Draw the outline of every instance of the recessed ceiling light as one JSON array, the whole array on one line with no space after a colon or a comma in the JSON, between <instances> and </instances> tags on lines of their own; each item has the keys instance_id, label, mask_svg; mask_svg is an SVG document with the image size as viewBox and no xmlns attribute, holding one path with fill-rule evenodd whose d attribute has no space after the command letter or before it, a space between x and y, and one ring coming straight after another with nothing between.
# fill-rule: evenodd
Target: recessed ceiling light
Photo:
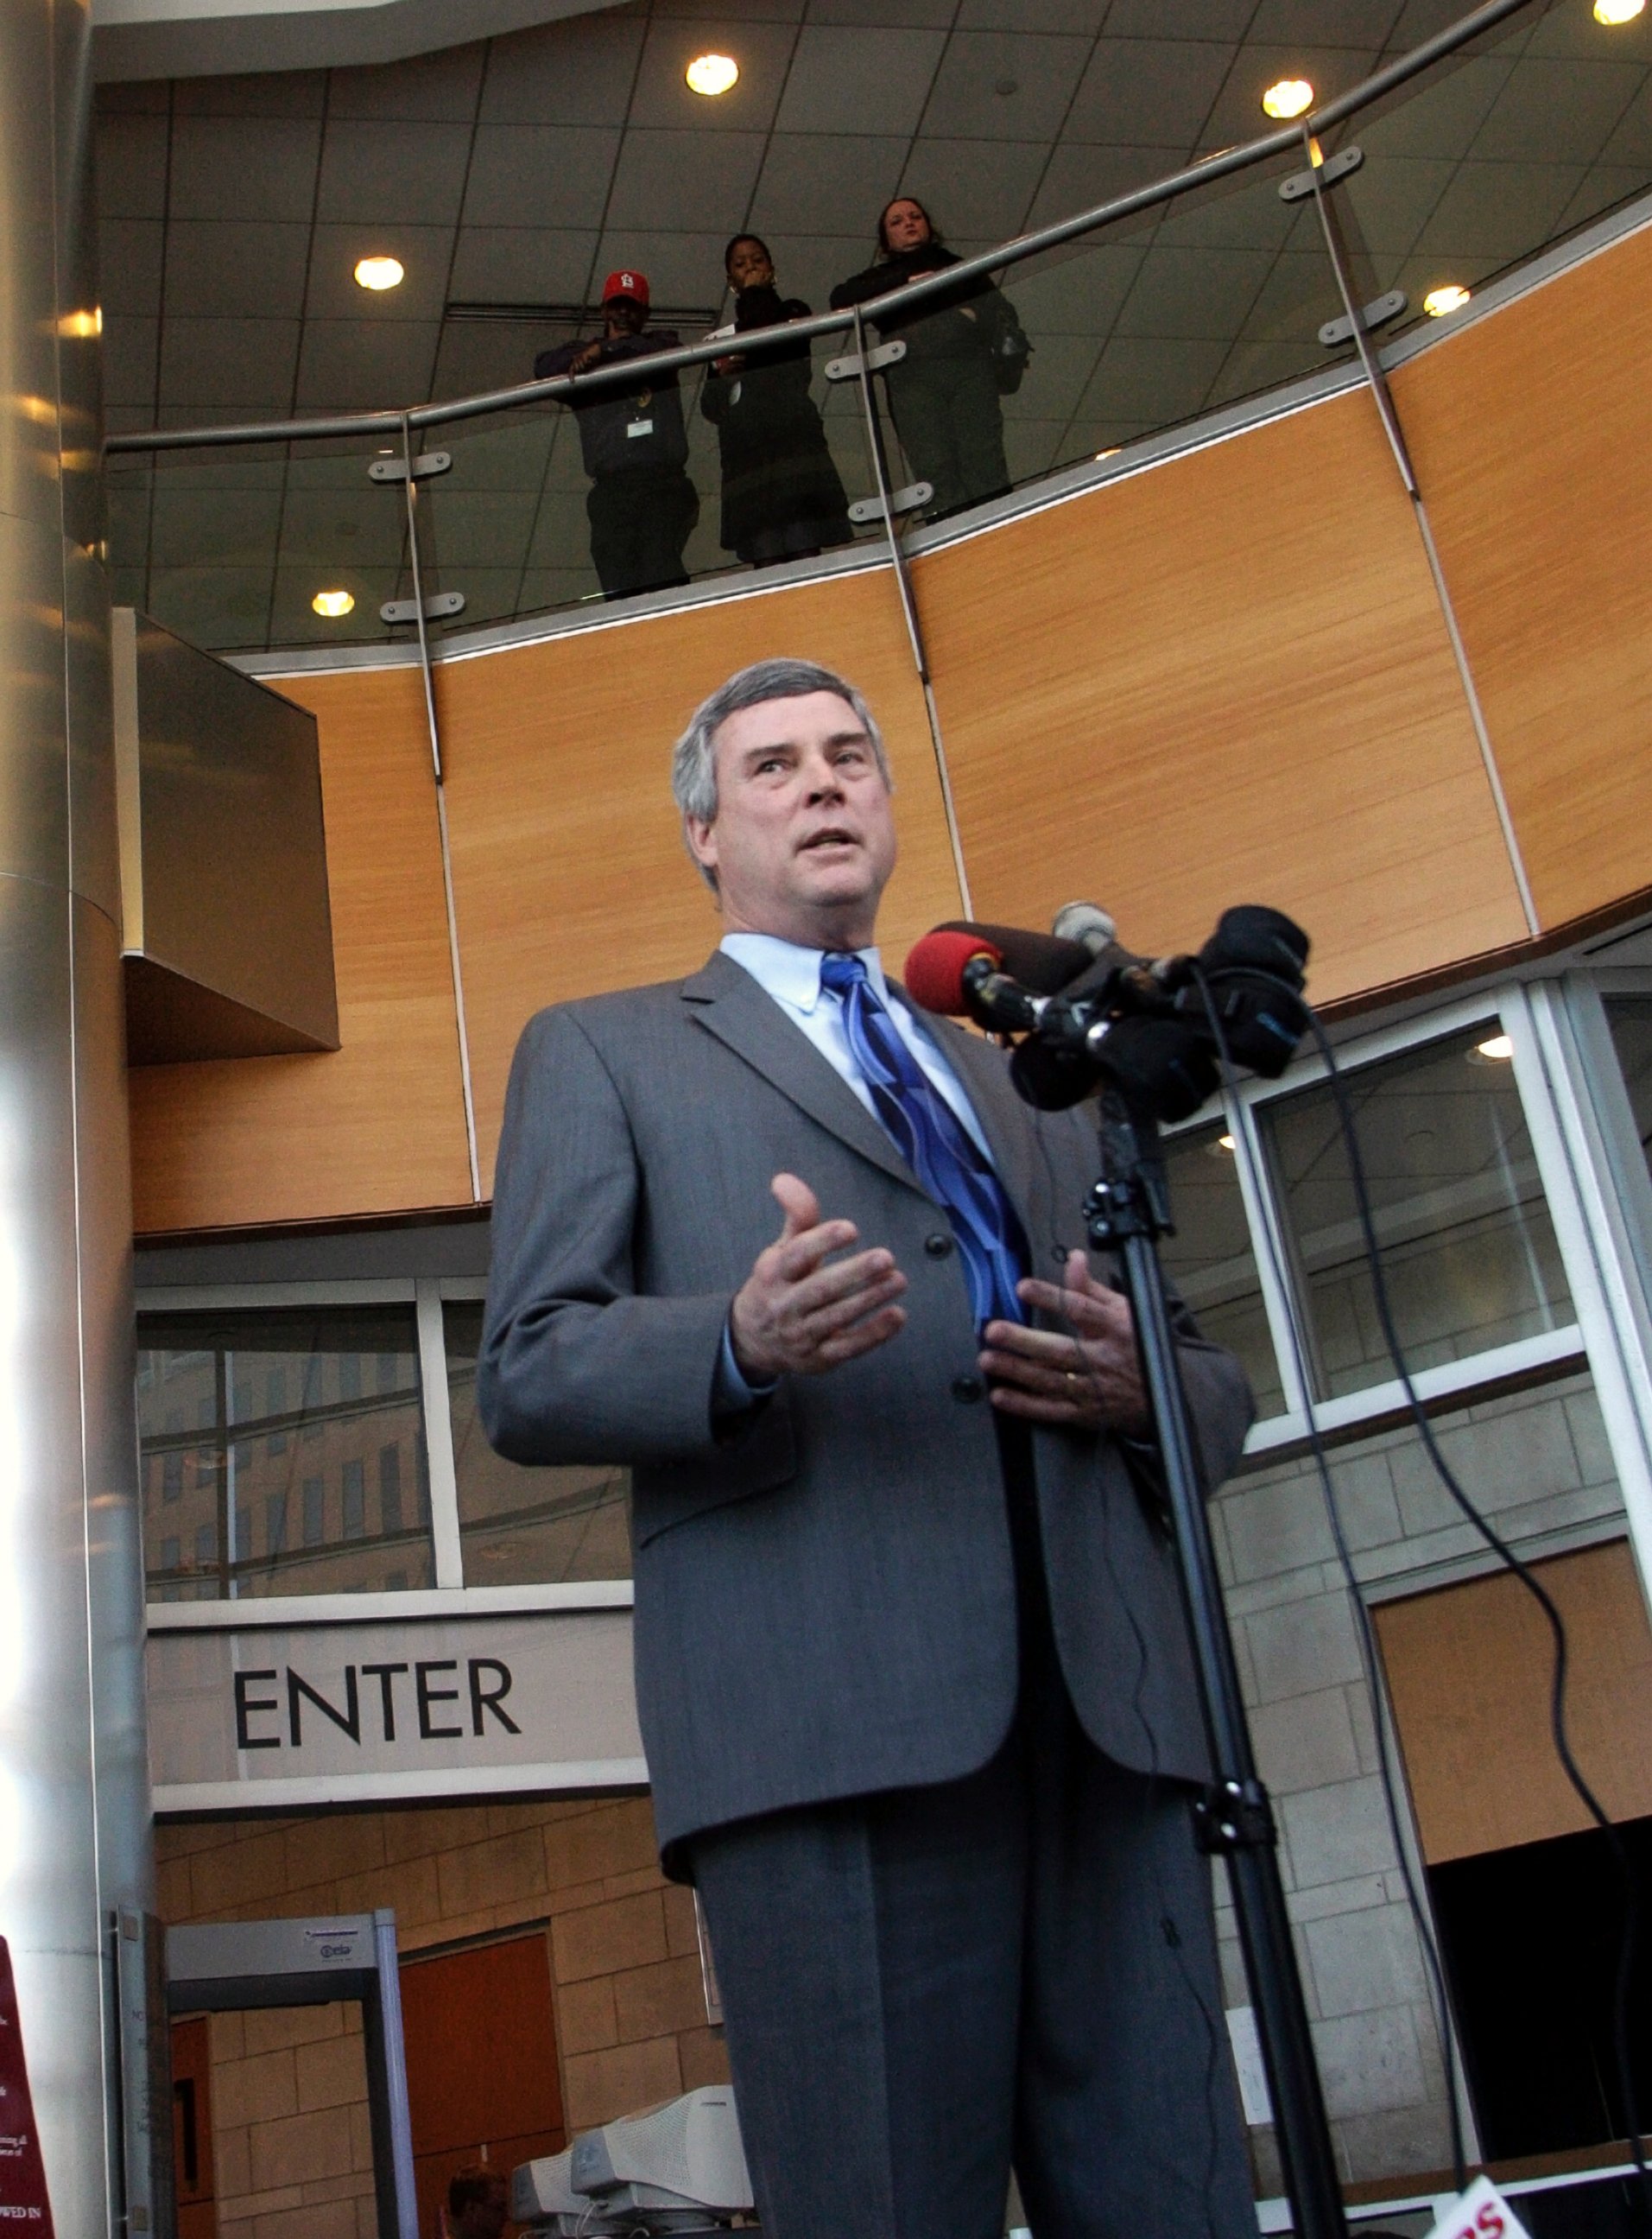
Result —
<instances>
[{"instance_id":1,"label":"recessed ceiling light","mask_svg":"<svg viewBox=\"0 0 1652 2239\"><path fill-rule=\"evenodd\" d=\"M1230 1133L1223 1133L1217 1139L1217 1147L1224 1152L1232 1153L1236 1147L1235 1138Z\"/></svg>"},{"instance_id":2,"label":"recessed ceiling light","mask_svg":"<svg viewBox=\"0 0 1652 2239\"><path fill-rule=\"evenodd\" d=\"M343 617L352 611L355 603L353 595L342 588L328 588L317 591L311 601L312 608L319 615L329 619Z\"/></svg>"},{"instance_id":3,"label":"recessed ceiling light","mask_svg":"<svg viewBox=\"0 0 1652 2239\"><path fill-rule=\"evenodd\" d=\"M397 259L388 256L371 256L359 260L354 269L354 276L359 286L372 291L384 291L401 284L405 276L403 264Z\"/></svg>"},{"instance_id":4,"label":"recessed ceiling light","mask_svg":"<svg viewBox=\"0 0 1652 2239\"><path fill-rule=\"evenodd\" d=\"M1511 1060L1514 1053L1512 1038L1505 1033L1499 1033L1490 1037L1475 1046L1474 1055L1482 1060L1494 1062Z\"/></svg>"},{"instance_id":5,"label":"recessed ceiling light","mask_svg":"<svg viewBox=\"0 0 1652 2239\"><path fill-rule=\"evenodd\" d=\"M740 76L738 63L731 56L716 53L706 53L697 56L688 64L685 73L686 83L695 93L709 97L724 94L734 86Z\"/></svg>"},{"instance_id":6,"label":"recessed ceiling light","mask_svg":"<svg viewBox=\"0 0 1652 2239\"><path fill-rule=\"evenodd\" d=\"M1269 87L1262 96L1261 105L1265 114L1277 119L1288 120L1302 116L1312 107L1315 96L1313 86L1305 79L1284 79Z\"/></svg>"},{"instance_id":7,"label":"recessed ceiling light","mask_svg":"<svg viewBox=\"0 0 1652 2239\"><path fill-rule=\"evenodd\" d=\"M1595 0L1593 13L1596 20L1603 25L1610 27L1619 26L1632 21L1642 12L1646 0Z\"/></svg>"},{"instance_id":8,"label":"recessed ceiling light","mask_svg":"<svg viewBox=\"0 0 1652 2239\"><path fill-rule=\"evenodd\" d=\"M1432 289L1424 296L1423 309L1431 318L1443 316L1459 309L1470 299L1470 289L1456 283L1452 283Z\"/></svg>"}]
</instances>

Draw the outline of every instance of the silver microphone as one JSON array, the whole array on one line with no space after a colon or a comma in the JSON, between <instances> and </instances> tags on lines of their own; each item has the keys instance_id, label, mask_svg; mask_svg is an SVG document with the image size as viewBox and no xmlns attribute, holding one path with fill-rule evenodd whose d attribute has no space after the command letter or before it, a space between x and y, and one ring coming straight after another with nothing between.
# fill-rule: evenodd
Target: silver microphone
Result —
<instances>
[{"instance_id":1,"label":"silver microphone","mask_svg":"<svg viewBox=\"0 0 1652 2239\"><path fill-rule=\"evenodd\" d=\"M1088 949L1092 956L1099 957L1118 942L1116 922L1108 913L1091 901L1077 900L1066 904L1057 914L1051 927L1054 937L1076 941Z\"/></svg>"}]
</instances>

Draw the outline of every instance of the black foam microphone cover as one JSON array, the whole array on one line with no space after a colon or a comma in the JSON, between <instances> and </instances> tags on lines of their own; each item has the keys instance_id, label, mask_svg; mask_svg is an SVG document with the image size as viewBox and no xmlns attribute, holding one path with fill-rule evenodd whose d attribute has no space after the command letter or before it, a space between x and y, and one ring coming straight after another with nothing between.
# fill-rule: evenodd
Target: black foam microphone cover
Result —
<instances>
[{"instance_id":1,"label":"black foam microphone cover","mask_svg":"<svg viewBox=\"0 0 1652 2239\"><path fill-rule=\"evenodd\" d=\"M1172 1124L1191 1117L1214 1091L1219 1076L1215 1055L1195 1026L1177 1018L1130 1015L1117 1021L1100 1044L1099 1060L1104 1069L1131 1101L1145 1106L1160 1122Z\"/></svg>"},{"instance_id":2,"label":"black foam microphone cover","mask_svg":"<svg viewBox=\"0 0 1652 2239\"><path fill-rule=\"evenodd\" d=\"M1310 943L1305 933L1284 914L1258 904L1227 908L1199 954L1199 961L1208 974L1228 969L1244 969L1273 974L1297 989L1303 986Z\"/></svg>"},{"instance_id":3,"label":"black foam microphone cover","mask_svg":"<svg viewBox=\"0 0 1652 2239\"><path fill-rule=\"evenodd\" d=\"M1230 1060L1269 1080L1283 1073L1309 1027L1304 1002L1271 973L1229 969L1209 973L1206 984L1210 1001L1221 1024L1222 1036ZM1187 991L1179 1000L1191 1023L1209 1032L1204 1014L1204 1003L1197 990Z\"/></svg>"}]
</instances>

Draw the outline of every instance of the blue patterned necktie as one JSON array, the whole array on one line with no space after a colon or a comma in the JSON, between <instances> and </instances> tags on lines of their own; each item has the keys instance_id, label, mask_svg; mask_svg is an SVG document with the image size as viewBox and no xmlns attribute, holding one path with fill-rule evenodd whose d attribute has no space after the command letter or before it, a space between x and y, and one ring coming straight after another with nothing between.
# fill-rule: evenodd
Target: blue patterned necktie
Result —
<instances>
[{"instance_id":1,"label":"blue patterned necktie","mask_svg":"<svg viewBox=\"0 0 1652 2239\"><path fill-rule=\"evenodd\" d=\"M1026 1250L1018 1219L995 1173L943 1095L932 1086L906 1045L869 979L865 962L857 955L827 953L821 960L820 984L840 997L846 1037L883 1126L923 1186L945 1210L962 1259L978 1328L994 1319L1020 1321L1025 1317L1015 1287L1026 1267Z\"/></svg>"}]
</instances>

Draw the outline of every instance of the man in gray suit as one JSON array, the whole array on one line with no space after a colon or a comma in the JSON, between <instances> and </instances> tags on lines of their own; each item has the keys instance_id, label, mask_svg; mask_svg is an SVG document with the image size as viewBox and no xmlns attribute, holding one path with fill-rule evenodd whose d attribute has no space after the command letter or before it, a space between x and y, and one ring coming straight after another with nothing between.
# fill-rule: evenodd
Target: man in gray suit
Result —
<instances>
[{"instance_id":1,"label":"man in gray suit","mask_svg":"<svg viewBox=\"0 0 1652 2239\"><path fill-rule=\"evenodd\" d=\"M1012 2160L1038 2239L1237 2239L1256 2230L1223 2021L1205 1864L1193 1845L1187 1788L1208 1774L1173 1557L1158 1520L1129 1306L1083 1250L1082 1200L1096 1171L1095 1139L1083 1114L1036 1115L1017 1099L996 1046L916 1013L877 962L874 916L896 855L886 761L872 715L851 685L808 662L771 660L740 673L700 708L678 746L673 776L688 847L715 892L726 935L708 967L687 980L553 1007L529 1022L514 1066L501 1150L479 1402L494 1445L522 1463L615 1462L633 1466L637 1696L667 1868L698 1885L717 1961L741 2122L768 2239L996 2239ZM1251 1407L1239 1368L1182 1319L1182 1364L1212 1487L1237 1461Z\"/></svg>"}]
</instances>

